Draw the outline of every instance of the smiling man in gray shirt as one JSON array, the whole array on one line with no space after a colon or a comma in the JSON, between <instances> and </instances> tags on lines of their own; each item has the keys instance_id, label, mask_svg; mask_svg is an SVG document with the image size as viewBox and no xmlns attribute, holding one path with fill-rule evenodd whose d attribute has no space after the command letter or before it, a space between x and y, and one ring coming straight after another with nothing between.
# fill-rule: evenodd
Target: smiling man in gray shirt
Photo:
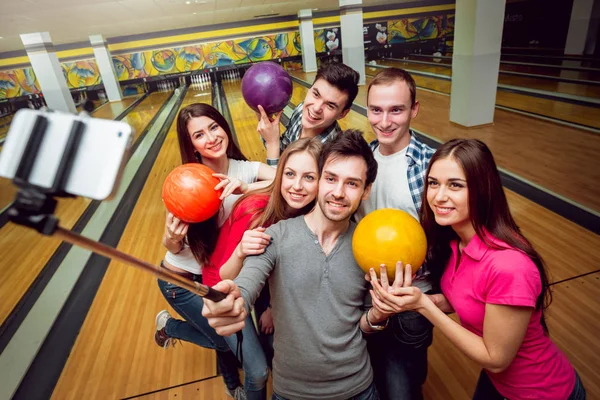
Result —
<instances>
[{"instance_id":1,"label":"smiling man in gray shirt","mask_svg":"<svg viewBox=\"0 0 600 400\"><path fill-rule=\"evenodd\" d=\"M379 399L373 383L373 375L363 335L385 327L386 317L373 308L369 308L368 283L353 257L351 245L355 224L349 220L362 201L367 198L377 172L377 164L369 147L359 131L348 130L324 145L319 164L320 172L318 200L314 210L307 215L279 222L265 231L274 239L262 255L247 258L240 274L234 281L222 281L214 288L229 294L226 299L216 304L206 299L203 314L220 335L230 335L242 329L244 319L268 278L272 296L272 309L275 328L274 389L273 399L368 400Z\"/></svg>"}]
</instances>

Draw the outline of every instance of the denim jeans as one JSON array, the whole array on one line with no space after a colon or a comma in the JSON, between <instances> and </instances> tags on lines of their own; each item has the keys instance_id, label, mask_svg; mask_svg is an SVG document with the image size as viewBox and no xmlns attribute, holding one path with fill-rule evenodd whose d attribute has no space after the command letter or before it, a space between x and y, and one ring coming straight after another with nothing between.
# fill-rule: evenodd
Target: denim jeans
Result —
<instances>
[{"instance_id":1,"label":"denim jeans","mask_svg":"<svg viewBox=\"0 0 600 400\"><path fill-rule=\"evenodd\" d=\"M192 343L205 348L216 350L218 364L227 388L232 390L241 385L239 377L238 362L224 338L218 335L214 329L209 325L207 320L202 316L203 298L187 290L162 280L158 280L158 285L161 292L167 301L185 321L180 320L173 318L169 319L165 327L165 331L168 336Z\"/></svg>"},{"instance_id":2,"label":"denim jeans","mask_svg":"<svg viewBox=\"0 0 600 400\"><path fill-rule=\"evenodd\" d=\"M374 373L374 380L381 399L406 400L423 400L422 387L427 376L427 351L433 340L433 326L427 319L417 312L408 311L391 316L387 329L383 331L369 335L367 339L368 348Z\"/></svg>"},{"instance_id":3,"label":"denim jeans","mask_svg":"<svg viewBox=\"0 0 600 400\"><path fill-rule=\"evenodd\" d=\"M268 371L267 362L254 324L250 314L245 321L245 326L242 331L243 337L242 343L243 367L245 374L245 382L244 382L247 399L252 400L265 400L267 395L266 392L266 384L268 377ZM236 352L238 340L235 334L224 338L231 349Z\"/></svg>"},{"instance_id":4,"label":"denim jeans","mask_svg":"<svg viewBox=\"0 0 600 400\"><path fill-rule=\"evenodd\" d=\"M377 391L375 384L371 383L367 389L356 395L347 400L379 400L380 398ZM280 396L273 392L271 400L288 400Z\"/></svg>"},{"instance_id":5,"label":"denim jeans","mask_svg":"<svg viewBox=\"0 0 600 400\"><path fill-rule=\"evenodd\" d=\"M505 397L500 394L494 386L486 372L483 369L480 374L474 394L472 398L474 400L506 400ZM586 392L579 376L576 371L576 380L574 388L567 400L586 400Z\"/></svg>"},{"instance_id":6,"label":"denim jeans","mask_svg":"<svg viewBox=\"0 0 600 400\"><path fill-rule=\"evenodd\" d=\"M274 339L274 334L264 334L260 329L258 333L260 342L262 346L267 362L268 367L272 370L272 362L274 355L274 349L273 345ZM254 308L257 324L260 319L263 313L269 308L270 304L270 298L269 287L268 282L261 292L258 298L255 302Z\"/></svg>"}]
</instances>

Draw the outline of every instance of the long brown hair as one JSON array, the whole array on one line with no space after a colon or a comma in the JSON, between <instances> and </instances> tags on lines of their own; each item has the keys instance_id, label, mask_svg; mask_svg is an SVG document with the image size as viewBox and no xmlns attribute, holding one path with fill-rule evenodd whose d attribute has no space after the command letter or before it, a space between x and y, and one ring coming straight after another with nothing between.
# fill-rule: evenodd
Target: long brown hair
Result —
<instances>
[{"instance_id":1,"label":"long brown hair","mask_svg":"<svg viewBox=\"0 0 600 400\"><path fill-rule=\"evenodd\" d=\"M204 103L194 103L185 107L179 112L177 120L177 134L182 164L198 162L202 163L201 156L195 148L190 137L187 126L189 121L194 118L207 117L214 121L226 132L228 139L228 146L226 152L227 158L246 161L247 159L234 142L231 130L229 125L223 116L213 107Z\"/></svg>"},{"instance_id":2,"label":"long brown hair","mask_svg":"<svg viewBox=\"0 0 600 400\"><path fill-rule=\"evenodd\" d=\"M285 213L285 207L286 203L281 194L281 190L283 174L287 162L292 155L305 152L313 158L317 166L321 150L321 142L316 138L298 140L290 144L282 154L279 159L278 166L274 180L269 186L250 192L242 196L234 205L234 209L250 196L260 195L269 196L268 204L262 209L247 209L244 215L250 214L254 214L250 222L249 230L259 226L269 226L287 218L305 214L314 208L316 198L292 216Z\"/></svg>"},{"instance_id":3,"label":"long brown hair","mask_svg":"<svg viewBox=\"0 0 600 400\"><path fill-rule=\"evenodd\" d=\"M246 158L234 142L230 127L224 117L213 107L204 103L194 103L185 107L179 112L177 120L177 134L182 164L191 163L202 163L202 159L199 153L195 148L190 137L187 126L189 121L194 118L203 117L207 117L213 120L226 132L228 139L228 146L226 152L227 158L238 160L246 161ZM203 222L190 224L188 229L187 238L187 242L195 258L201 266L209 262L209 257L215 248L218 236L218 214Z\"/></svg>"},{"instance_id":4,"label":"long brown hair","mask_svg":"<svg viewBox=\"0 0 600 400\"><path fill-rule=\"evenodd\" d=\"M450 226L441 226L436 223L434 214L427 201L428 181L431 168L437 160L453 158L464 171L467 182L469 214L470 221L478 237L487 245L496 249L506 248L491 242L485 231L489 232L494 237L526 254L535 264L539 272L542 286L542 290L536 301L536 310L542 310L541 323L547 333L547 328L543 311L551 302L551 295L546 268L541 257L522 233L511 215L498 170L491 151L483 142L473 139L454 139L442 145L435 153L428 166L420 215L420 219L426 233L428 244L427 265L435 281L438 285L451 253L450 241L458 239L458 236Z\"/></svg>"}]
</instances>

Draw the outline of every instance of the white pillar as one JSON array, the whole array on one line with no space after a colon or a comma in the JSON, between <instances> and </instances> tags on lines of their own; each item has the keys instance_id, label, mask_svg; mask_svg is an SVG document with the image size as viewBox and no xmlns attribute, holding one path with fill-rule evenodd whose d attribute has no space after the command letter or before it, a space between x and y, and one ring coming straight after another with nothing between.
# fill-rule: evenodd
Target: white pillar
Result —
<instances>
[{"instance_id":1,"label":"white pillar","mask_svg":"<svg viewBox=\"0 0 600 400\"><path fill-rule=\"evenodd\" d=\"M315 49L312 16L312 9L305 9L303 10L299 10L298 14L300 35L302 50L303 72L313 72L317 71L316 51Z\"/></svg>"},{"instance_id":2,"label":"white pillar","mask_svg":"<svg viewBox=\"0 0 600 400\"><path fill-rule=\"evenodd\" d=\"M362 0L339 0L342 40L342 55L344 64L348 65L360 74L359 85L364 85L366 81L364 50L363 20L362 5Z\"/></svg>"},{"instance_id":3,"label":"white pillar","mask_svg":"<svg viewBox=\"0 0 600 400\"><path fill-rule=\"evenodd\" d=\"M103 84L110 102L118 101L122 101L122 93L114 67L111 55L106 45L106 43L102 35L91 35L89 38L91 43Z\"/></svg>"},{"instance_id":4,"label":"white pillar","mask_svg":"<svg viewBox=\"0 0 600 400\"><path fill-rule=\"evenodd\" d=\"M590 24L590 18L593 8L594 0L574 0L572 10L568 32L564 54L583 55L585 48L588 31Z\"/></svg>"},{"instance_id":5,"label":"white pillar","mask_svg":"<svg viewBox=\"0 0 600 400\"><path fill-rule=\"evenodd\" d=\"M76 108L63 73L62 68L57 58L51 38L48 32L36 32L38 33L22 34L20 36L25 48L47 104L50 109L61 111L76 113Z\"/></svg>"},{"instance_id":6,"label":"white pillar","mask_svg":"<svg viewBox=\"0 0 600 400\"><path fill-rule=\"evenodd\" d=\"M493 123L498 76L505 5L505 0L456 0L454 43L452 66L452 79L450 117L450 121L468 127Z\"/></svg>"}]
</instances>

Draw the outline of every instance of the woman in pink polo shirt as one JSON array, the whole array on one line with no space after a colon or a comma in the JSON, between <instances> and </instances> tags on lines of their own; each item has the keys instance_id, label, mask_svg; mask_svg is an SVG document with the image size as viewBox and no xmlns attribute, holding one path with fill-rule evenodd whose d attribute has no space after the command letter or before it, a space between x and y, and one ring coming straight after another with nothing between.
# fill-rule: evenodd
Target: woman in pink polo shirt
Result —
<instances>
[{"instance_id":1,"label":"woman in pink polo shirt","mask_svg":"<svg viewBox=\"0 0 600 400\"><path fill-rule=\"evenodd\" d=\"M388 313L413 309L425 316L464 353L483 367L473 398L478 400L511 399L534 399L571 400L585 399L586 394L578 375L566 357L549 338L543 312L551 298L548 288L548 279L542 259L524 236L512 218L493 156L485 144L477 140L454 139L441 146L434 155L429 165L420 217L428 239L428 268L440 284L442 294L423 296L419 289L410 286L411 274L408 265L403 276L401 262L397 267L397 278L391 288L384 282L378 283L371 272L374 291L373 305ZM456 312L460 320L460 324L447 316L447 312Z\"/></svg>"}]
</instances>

